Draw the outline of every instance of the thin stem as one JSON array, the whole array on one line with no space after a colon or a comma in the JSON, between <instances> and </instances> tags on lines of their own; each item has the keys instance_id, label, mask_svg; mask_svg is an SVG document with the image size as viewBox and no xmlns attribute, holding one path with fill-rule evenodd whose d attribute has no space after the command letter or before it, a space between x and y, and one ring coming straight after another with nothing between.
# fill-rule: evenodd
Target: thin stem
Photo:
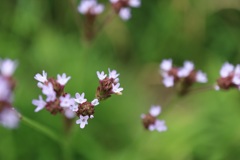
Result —
<instances>
[{"instance_id":1,"label":"thin stem","mask_svg":"<svg viewBox=\"0 0 240 160\"><path fill-rule=\"evenodd\" d=\"M191 89L188 90L188 94L198 93L206 91L213 90L214 89L213 85L207 85L205 86Z\"/></svg>"},{"instance_id":2,"label":"thin stem","mask_svg":"<svg viewBox=\"0 0 240 160\"><path fill-rule=\"evenodd\" d=\"M62 142L61 140L63 139L61 138L57 135L51 130L45 126L44 127L41 123L40 125L39 123L32 120L22 115L20 115L20 119L27 125L32 128L42 133L56 142L61 144Z\"/></svg>"}]
</instances>

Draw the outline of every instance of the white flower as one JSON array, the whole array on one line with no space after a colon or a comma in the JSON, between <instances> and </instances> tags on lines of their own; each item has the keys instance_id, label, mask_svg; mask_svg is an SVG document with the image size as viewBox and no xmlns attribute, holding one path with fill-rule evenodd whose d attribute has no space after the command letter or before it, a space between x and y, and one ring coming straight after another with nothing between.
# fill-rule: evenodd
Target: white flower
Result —
<instances>
[{"instance_id":1,"label":"white flower","mask_svg":"<svg viewBox=\"0 0 240 160\"><path fill-rule=\"evenodd\" d=\"M196 74L196 81L202 83L206 83L207 82L207 78L206 74L201 71L198 71Z\"/></svg>"},{"instance_id":2,"label":"white flower","mask_svg":"<svg viewBox=\"0 0 240 160\"><path fill-rule=\"evenodd\" d=\"M93 119L95 117L92 115L90 115L90 118Z\"/></svg>"},{"instance_id":3,"label":"white flower","mask_svg":"<svg viewBox=\"0 0 240 160\"><path fill-rule=\"evenodd\" d=\"M156 117L160 114L161 110L161 107L159 106L152 106L150 109L149 113L154 117Z\"/></svg>"},{"instance_id":4,"label":"white flower","mask_svg":"<svg viewBox=\"0 0 240 160\"><path fill-rule=\"evenodd\" d=\"M70 106L69 109L73 111L74 112L78 111L78 104L74 104Z\"/></svg>"},{"instance_id":5,"label":"white flower","mask_svg":"<svg viewBox=\"0 0 240 160\"><path fill-rule=\"evenodd\" d=\"M82 104L86 102L88 100L84 98L85 94L86 93L82 93L81 95L78 93L76 93L75 96L77 98L73 99L76 100L74 101L80 104Z\"/></svg>"},{"instance_id":6,"label":"white flower","mask_svg":"<svg viewBox=\"0 0 240 160\"><path fill-rule=\"evenodd\" d=\"M240 85L240 65L237 65L234 71L234 75L232 81L232 82L237 85Z\"/></svg>"},{"instance_id":7,"label":"white flower","mask_svg":"<svg viewBox=\"0 0 240 160\"><path fill-rule=\"evenodd\" d=\"M47 82L47 74L43 69L42 74L42 75L38 73L33 77L38 81L43 83L46 82Z\"/></svg>"},{"instance_id":8,"label":"white flower","mask_svg":"<svg viewBox=\"0 0 240 160\"><path fill-rule=\"evenodd\" d=\"M78 11L82 14L86 14L89 13L95 15L102 13L104 9L104 6L100 4L99 3L98 5L96 0L82 0L78 7Z\"/></svg>"},{"instance_id":9,"label":"white flower","mask_svg":"<svg viewBox=\"0 0 240 160\"><path fill-rule=\"evenodd\" d=\"M76 122L76 124L80 124L80 128L84 128L87 123L88 125L88 121L89 117L88 115L84 116L80 115L80 120L79 118Z\"/></svg>"},{"instance_id":10,"label":"white flower","mask_svg":"<svg viewBox=\"0 0 240 160\"><path fill-rule=\"evenodd\" d=\"M38 107L35 109L35 112L37 112L41 110L46 106L46 102L43 100L41 94L39 97L39 100L34 99L32 102L33 106L34 105Z\"/></svg>"},{"instance_id":11,"label":"white flower","mask_svg":"<svg viewBox=\"0 0 240 160\"><path fill-rule=\"evenodd\" d=\"M43 94L47 96L46 102L47 100L47 102L54 101L56 98L56 94L53 88L53 85L50 83L46 84L48 85L44 85L43 84L42 89Z\"/></svg>"},{"instance_id":12,"label":"white flower","mask_svg":"<svg viewBox=\"0 0 240 160\"><path fill-rule=\"evenodd\" d=\"M120 0L110 0L111 3L116 3Z\"/></svg>"},{"instance_id":13,"label":"white flower","mask_svg":"<svg viewBox=\"0 0 240 160\"><path fill-rule=\"evenodd\" d=\"M115 84L117 85L113 84L112 85L112 92L119 94L121 94L121 90L122 92L123 88L118 88L120 87L120 83Z\"/></svg>"},{"instance_id":14,"label":"white flower","mask_svg":"<svg viewBox=\"0 0 240 160\"><path fill-rule=\"evenodd\" d=\"M139 0L129 0L128 2L129 6L134 7L140 7L141 3L141 1Z\"/></svg>"},{"instance_id":15,"label":"white flower","mask_svg":"<svg viewBox=\"0 0 240 160\"><path fill-rule=\"evenodd\" d=\"M188 77L186 76L190 76L189 75L194 68L194 64L193 63L189 61L185 61L184 64L185 65L181 68L179 68L178 73L177 72L178 77L183 78Z\"/></svg>"},{"instance_id":16,"label":"white flower","mask_svg":"<svg viewBox=\"0 0 240 160\"><path fill-rule=\"evenodd\" d=\"M165 121L157 120L156 120L154 124L149 125L148 129L151 131L156 130L160 132L168 130L167 129L167 128L165 124Z\"/></svg>"},{"instance_id":17,"label":"white flower","mask_svg":"<svg viewBox=\"0 0 240 160\"><path fill-rule=\"evenodd\" d=\"M108 68L109 73L109 77L111 80L111 78L115 79L121 74L118 74L116 70L112 70L111 72L110 68Z\"/></svg>"},{"instance_id":18,"label":"white flower","mask_svg":"<svg viewBox=\"0 0 240 160\"><path fill-rule=\"evenodd\" d=\"M240 75L240 65L239 64L235 67L234 74L239 75Z\"/></svg>"},{"instance_id":19,"label":"white flower","mask_svg":"<svg viewBox=\"0 0 240 160\"><path fill-rule=\"evenodd\" d=\"M75 104L73 103L75 103L73 98L71 98L70 94L66 94L68 95L62 96L59 98L60 102L60 106L63 107L69 107L73 105Z\"/></svg>"},{"instance_id":20,"label":"white flower","mask_svg":"<svg viewBox=\"0 0 240 160\"><path fill-rule=\"evenodd\" d=\"M11 129L16 128L18 125L19 119L18 115L15 110L11 109L5 109L1 112L0 117L0 123L4 126Z\"/></svg>"},{"instance_id":21,"label":"white flower","mask_svg":"<svg viewBox=\"0 0 240 160\"><path fill-rule=\"evenodd\" d=\"M97 75L99 79L100 80L101 80L105 79L107 75L102 71L101 74L98 70L97 72Z\"/></svg>"},{"instance_id":22,"label":"white flower","mask_svg":"<svg viewBox=\"0 0 240 160\"><path fill-rule=\"evenodd\" d=\"M225 78L229 76L229 74L233 72L234 70L234 66L231 64L227 62L225 62L220 70L220 74L222 78Z\"/></svg>"},{"instance_id":23,"label":"white flower","mask_svg":"<svg viewBox=\"0 0 240 160\"><path fill-rule=\"evenodd\" d=\"M162 83L163 83L165 87L170 87L174 86L174 77L172 76L166 76L164 77L163 78Z\"/></svg>"},{"instance_id":24,"label":"white flower","mask_svg":"<svg viewBox=\"0 0 240 160\"><path fill-rule=\"evenodd\" d=\"M119 12L119 16L122 18L120 19L127 20L131 18L131 13L130 8L126 8L128 7L125 8L121 8Z\"/></svg>"},{"instance_id":25,"label":"white flower","mask_svg":"<svg viewBox=\"0 0 240 160\"><path fill-rule=\"evenodd\" d=\"M167 129L167 128L165 124L165 121L160 120L156 120L155 123L155 129L160 132L168 130Z\"/></svg>"},{"instance_id":26,"label":"white flower","mask_svg":"<svg viewBox=\"0 0 240 160\"><path fill-rule=\"evenodd\" d=\"M160 69L164 71L169 71L172 67L172 59L165 59L167 60L163 60L160 65Z\"/></svg>"},{"instance_id":27,"label":"white flower","mask_svg":"<svg viewBox=\"0 0 240 160\"><path fill-rule=\"evenodd\" d=\"M4 101L7 100L5 101L10 101L11 97L11 90L9 84L7 80L1 76L0 77L0 100Z\"/></svg>"},{"instance_id":28,"label":"white flower","mask_svg":"<svg viewBox=\"0 0 240 160\"><path fill-rule=\"evenodd\" d=\"M64 108L64 115L69 119L70 119L74 118L76 113L71 110L68 108Z\"/></svg>"},{"instance_id":29,"label":"white flower","mask_svg":"<svg viewBox=\"0 0 240 160\"><path fill-rule=\"evenodd\" d=\"M57 82L63 86L68 82L71 77L69 75L68 78L64 72L62 75L62 76L58 74L57 77Z\"/></svg>"},{"instance_id":30,"label":"white flower","mask_svg":"<svg viewBox=\"0 0 240 160\"><path fill-rule=\"evenodd\" d=\"M97 106L99 103L98 99L94 99L91 103L93 106Z\"/></svg>"},{"instance_id":31,"label":"white flower","mask_svg":"<svg viewBox=\"0 0 240 160\"><path fill-rule=\"evenodd\" d=\"M234 75L232 81L235 85L240 85L240 76L238 75Z\"/></svg>"},{"instance_id":32,"label":"white flower","mask_svg":"<svg viewBox=\"0 0 240 160\"><path fill-rule=\"evenodd\" d=\"M216 84L215 86L214 84L214 89L218 91L220 90L220 87Z\"/></svg>"},{"instance_id":33,"label":"white flower","mask_svg":"<svg viewBox=\"0 0 240 160\"><path fill-rule=\"evenodd\" d=\"M8 76L6 77L12 76L12 75L14 72L17 66L17 62L15 61L13 61L9 59L4 59L6 60L1 61L0 69L1 73L3 76Z\"/></svg>"}]
</instances>

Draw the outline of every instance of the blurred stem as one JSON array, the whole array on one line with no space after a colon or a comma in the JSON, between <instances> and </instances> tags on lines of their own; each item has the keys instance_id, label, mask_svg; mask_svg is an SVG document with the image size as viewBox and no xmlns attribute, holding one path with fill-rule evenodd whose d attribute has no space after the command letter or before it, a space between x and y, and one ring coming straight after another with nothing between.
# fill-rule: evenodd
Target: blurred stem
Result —
<instances>
[{"instance_id":1,"label":"blurred stem","mask_svg":"<svg viewBox=\"0 0 240 160\"><path fill-rule=\"evenodd\" d=\"M206 91L213 90L214 89L213 85L207 85L205 86L192 89L190 89L188 90L188 94L198 93Z\"/></svg>"},{"instance_id":2,"label":"blurred stem","mask_svg":"<svg viewBox=\"0 0 240 160\"><path fill-rule=\"evenodd\" d=\"M115 13L113 9L110 9L110 10L106 16L102 21L102 24L101 22L99 26L96 30L96 33L98 33L105 27L103 26L107 26L105 25L109 23L112 21L116 14Z\"/></svg>"},{"instance_id":3,"label":"blurred stem","mask_svg":"<svg viewBox=\"0 0 240 160\"><path fill-rule=\"evenodd\" d=\"M39 123L32 120L22 115L20 115L20 118L22 121L23 122L30 127L42 133L56 142L61 144L62 142L61 143L62 138L61 138L53 132L53 131Z\"/></svg>"},{"instance_id":4,"label":"blurred stem","mask_svg":"<svg viewBox=\"0 0 240 160\"><path fill-rule=\"evenodd\" d=\"M69 5L70 4L74 18L75 22L79 32L81 38L82 33L82 29L80 28L84 28L82 26L81 20L80 22L80 17L77 10L77 5L75 0L68 0Z\"/></svg>"}]
</instances>

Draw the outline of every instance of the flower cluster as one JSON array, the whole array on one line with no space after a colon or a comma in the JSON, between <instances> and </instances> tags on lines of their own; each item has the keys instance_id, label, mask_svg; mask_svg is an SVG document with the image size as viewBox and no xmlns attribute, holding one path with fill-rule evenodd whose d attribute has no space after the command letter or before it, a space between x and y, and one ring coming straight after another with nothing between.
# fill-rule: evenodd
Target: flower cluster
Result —
<instances>
[{"instance_id":1,"label":"flower cluster","mask_svg":"<svg viewBox=\"0 0 240 160\"><path fill-rule=\"evenodd\" d=\"M31 102L38 107L35 109L35 113L45 108L52 114L54 115L58 113L63 113L66 117L70 118L74 117L74 113L71 114L71 113L68 108L69 107L74 104L74 102L73 98L71 98L70 94L64 92L64 88L66 84L70 79L72 77L67 77L65 73L61 75L57 74L57 79L51 78L47 78L47 73L44 71L42 71L42 75L38 73L39 74L36 74L34 78L38 81L38 86L42 91L42 93L47 97L44 101L41 95L39 95L39 99L37 101L36 99Z\"/></svg>"},{"instance_id":2,"label":"flower cluster","mask_svg":"<svg viewBox=\"0 0 240 160\"><path fill-rule=\"evenodd\" d=\"M112 94L120 94L123 88L119 88L120 85L118 77L119 75L115 70L111 71L109 68L109 77L102 72L97 72L98 77L100 80L100 85L97 90L96 98L90 102L85 99L85 93L80 94L76 93L74 97L64 91L64 87L71 77L67 77L65 73L61 75L57 75L57 79L51 78L47 78L47 74L44 70L41 74L36 74L34 78L38 81L38 87L42 89L42 93L47 97L44 101L41 95L40 95L38 100L33 100L32 103L38 107L34 111L37 112L45 108L52 114L62 113L68 118L72 118L76 116L79 118L75 123L80 124L80 128L84 128L87 123L89 118L94 118L95 108L101 100L108 98Z\"/></svg>"},{"instance_id":3,"label":"flower cluster","mask_svg":"<svg viewBox=\"0 0 240 160\"><path fill-rule=\"evenodd\" d=\"M140 7L141 3L141 1L139 0L110 0L110 1L112 4L113 8L118 15L119 13L119 15L123 20L127 20L131 18L131 12L130 7L136 7L136 8Z\"/></svg>"},{"instance_id":4,"label":"flower cluster","mask_svg":"<svg viewBox=\"0 0 240 160\"><path fill-rule=\"evenodd\" d=\"M167 129L167 128L165 124L165 121L163 120L159 120L156 118L161 112L161 107L159 106L152 106L150 109L149 113L147 114L142 114L141 116L143 124L145 128L151 131L156 130L160 132L168 130Z\"/></svg>"},{"instance_id":5,"label":"flower cluster","mask_svg":"<svg viewBox=\"0 0 240 160\"><path fill-rule=\"evenodd\" d=\"M187 88L187 87L191 86L194 82L205 83L207 82L207 78L206 74L199 70L200 71L196 71L194 68L194 64L190 61L185 61L183 67L174 67L172 64L172 60L170 59L166 59L168 60L163 60L160 65L160 72L163 78L162 83L163 83L165 87L170 87L174 86L177 82L181 82L182 85Z\"/></svg>"},{"instance_id":6,"label":"flower cluster","mask_svg":"<svg viewBox=\"0 0 240 160\"><path fill-rule=\"evenodd\" d=\"M18 114L15 110L12 105L13 95L13 91L15 87L15 81L12 76L17 66L17 62L9 59L4 59L6 60L0 60L0 124L8 128L15 128L18 126L19 118Z\"/></svg>"},{"instance_id":7,"label":"flower cluster","mask_svg":"<svg viewBox=\"0 0 240 160\"><path fill-rule=\"evenodd\" d=\"M221 68L220 71L220 77L217 81L217 85L215 87L216 90L223 89L228 90L226 89L232 88L236 88L240 89L240 65L236 65L236 67L233 65L227 62L225 62Z\"/></svg>"},{"instance_id":8,"label":"flower cluster","mask_svg":"<svg viewBox=\"0 0 240 160\"><path fill-rule=\"evenodd\" d=\"M123 91L123 88L120 87L119 78L117 77L121 74L118 74L116 70L112 70L108 69L109 73L109 76L102 71L102 72L97 71L97 75L99 79L99 84L100 84L97 89L96 96L99 100L103 100L109 98L112 94L116 94L120 95L122 94L121 91Z\"/></svg>"}]
</instances>

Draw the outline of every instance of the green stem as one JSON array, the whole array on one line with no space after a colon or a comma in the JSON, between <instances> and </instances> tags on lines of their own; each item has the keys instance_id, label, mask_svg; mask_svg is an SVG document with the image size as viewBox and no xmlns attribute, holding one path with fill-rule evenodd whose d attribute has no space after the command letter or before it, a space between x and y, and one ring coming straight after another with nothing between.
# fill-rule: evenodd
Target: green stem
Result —
<instances>
[{"instance_id":1,"label":"green stem","mask_svg":"<svg viewBox=\"0 0 240 160\"><path fill-rule=\"evenodd\" d=\"M32 120L22 115L20 115L20 118L22 121L23 122L30 127L42 133L56 142L62 144L62 138L61 138L53 132L53 131L46 127L40 124L39 123Z\"/></svg>"}]
</instances>

